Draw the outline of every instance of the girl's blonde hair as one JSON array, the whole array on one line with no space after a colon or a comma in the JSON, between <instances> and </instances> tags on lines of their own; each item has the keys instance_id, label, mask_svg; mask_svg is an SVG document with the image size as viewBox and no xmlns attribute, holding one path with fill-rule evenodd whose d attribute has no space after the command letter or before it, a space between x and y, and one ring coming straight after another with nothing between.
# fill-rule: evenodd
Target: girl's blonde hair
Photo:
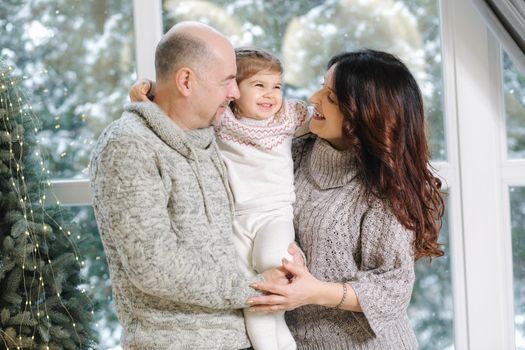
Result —
<instances>
[{"instance_id":1,"label":"girl's blonde hair","mask_svg":"<svg viewBox=\"0 0 525 350\"><path fill-rule=\"evenodd\" d=\"M262 71L268 71L283 74L283 69L280 60L270 53L262 49L254 47L243 47L235 49L237 69L237 75L236 79L238 83Z\"/></svg>"}]
</instances>

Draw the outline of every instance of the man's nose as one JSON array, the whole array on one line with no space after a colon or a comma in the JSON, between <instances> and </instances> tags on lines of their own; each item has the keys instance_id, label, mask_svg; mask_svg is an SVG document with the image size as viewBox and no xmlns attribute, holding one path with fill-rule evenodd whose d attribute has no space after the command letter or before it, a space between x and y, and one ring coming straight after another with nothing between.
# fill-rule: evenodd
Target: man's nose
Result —
<instances>
[{"instance_id":1,"label":"man's nose","mask_svg":"<svg viewBox=\"0 0 525 350\"><path fill-rule=\"evenodd\" d=\"M233 81L232 85L230 89L230 94L229 98L232 99L238 99L240 96L240 92L236 81Z\"/></svg>"}]
</instances>

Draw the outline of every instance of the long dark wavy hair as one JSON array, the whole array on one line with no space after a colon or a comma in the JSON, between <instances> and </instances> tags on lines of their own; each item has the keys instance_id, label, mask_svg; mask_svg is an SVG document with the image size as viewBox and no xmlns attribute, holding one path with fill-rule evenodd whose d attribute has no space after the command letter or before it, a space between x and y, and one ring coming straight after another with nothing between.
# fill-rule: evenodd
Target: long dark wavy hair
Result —
<instances>
[{"instance_id":1,"label":"long dark wavy hair","mask_svg":"<svg viewBox=\"0 0 525 350\"><path fill-rule=\"evenodd\" d=\"M407 228L415 232L414 248L416 260L422 257L437 257L444 254L441 245L437 242L444 212L444 202L440 191L441 181L431 173L429 161L429 151L427 142L423 103L421 92L414 78L408 69L401 61L391 54L372 50L363 50L355 52L344 53L333 57L328 64L328 68L334 67L334 89L338 100L338 104L344 118L343 131L355 153L359 177L364 184L366 192L386 202L400 222Z\"/></svg>"}]
</instances>

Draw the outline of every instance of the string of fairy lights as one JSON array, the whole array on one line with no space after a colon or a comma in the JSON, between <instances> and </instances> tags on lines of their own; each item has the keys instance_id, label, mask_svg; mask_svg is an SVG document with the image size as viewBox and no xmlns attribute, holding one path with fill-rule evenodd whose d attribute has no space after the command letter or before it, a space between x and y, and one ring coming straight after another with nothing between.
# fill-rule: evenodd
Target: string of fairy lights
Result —
<instances>
[{"instance_id":1,"label":"string of fairy lights","mask_svg":"<svg viewBox=\"0 0 525 350\"><path fill-rule=\"evenodd\" d=\"M10 180L12 188L23 214L23 233L26 237L23 252L31 253L31 259L27 259L26 254L22 254L23 258L21 277L23 284L24 292L27 297L21 313L22 317L18 328L18 340L4 330L0 336L4 342L5 347L9 350L8 339L10 344L16 344L16 349L23 348L22 328L24 324L36 322L37 327L43 319L50 323L51 308L46 300L52 296L46 290L46 284L58 285L57 271L53 269L53 261L42 252L33 223L37 223L44 233L43 237L44 243L48 245L48 237L53 228L45 222L52 222L58 229L58 233L64 236L72 249L76 261L81 268L85 266L85 262L82 258L79 249L72 238L72 234L70 230L60 225L45 208L46 200L46 193L51 186L49 179L50 170L46 168L44 155L40 147L40 142L37 138L33 155L39 160L40 171L36 193L29 193L28 186L24 172L24 130L20 128L13 130L11 125L16 119L17 124L31 125L35 134L39 133L39 123L21 85L22 78L13 78L14 68L10 66L6 67L0 63L0 111L4 110L6 115L1 118L5 132L3 136L9 142L9 160L8 165L11 176ZM55 297L64 311L69 317L77 339L81 343L75 320L69 311L58 290ZM48 268L52 281L46 281L44 268ZM33 326L33 333L30 338L34 340L38 328ZM32 299L34 285L38 286L36 293L37 298ZM33 210L36 206L40 208L38 217ZM41 266L38 261L47 261L47 266ZM56 204L60 206L60 201L53 194ZM90 299L91 309L91 314L94 314L93 305ZM86 293L85 289L81 289L82 294ZM19 152L15 152L16 145ZM45 346L49 350L49 343ZM38 302L33 305L34 299ZM77 240L81 239L78 234Z\"/></svg>"}]
</instances>

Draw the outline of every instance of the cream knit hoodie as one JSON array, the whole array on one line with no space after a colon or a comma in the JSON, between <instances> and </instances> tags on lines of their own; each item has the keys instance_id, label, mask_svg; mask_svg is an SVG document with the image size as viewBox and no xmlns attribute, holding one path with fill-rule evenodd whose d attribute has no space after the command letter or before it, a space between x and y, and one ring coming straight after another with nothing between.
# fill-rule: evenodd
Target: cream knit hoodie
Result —
<instances>
[{"instance_id":1,"label":"cream knit hoodie","mask_svg":"<svg viewBox=\"0 0 525 350\"><path fill-rule=\"evenodd\" d=\"M128 105L122 117L106 128L95 147L91 162L90 173L95 213L108 261L118 316L123 328L122 344L125 349L238 349L250 346L246 333L241 308L245 307L245 300L256 293L248 287L250 282L238 269L235 251L232 242L232 224L233 206L225 169L217 150L212 127L186 132L181 129L152 102L141 102Z\"/></svg>"}]
</instances>

